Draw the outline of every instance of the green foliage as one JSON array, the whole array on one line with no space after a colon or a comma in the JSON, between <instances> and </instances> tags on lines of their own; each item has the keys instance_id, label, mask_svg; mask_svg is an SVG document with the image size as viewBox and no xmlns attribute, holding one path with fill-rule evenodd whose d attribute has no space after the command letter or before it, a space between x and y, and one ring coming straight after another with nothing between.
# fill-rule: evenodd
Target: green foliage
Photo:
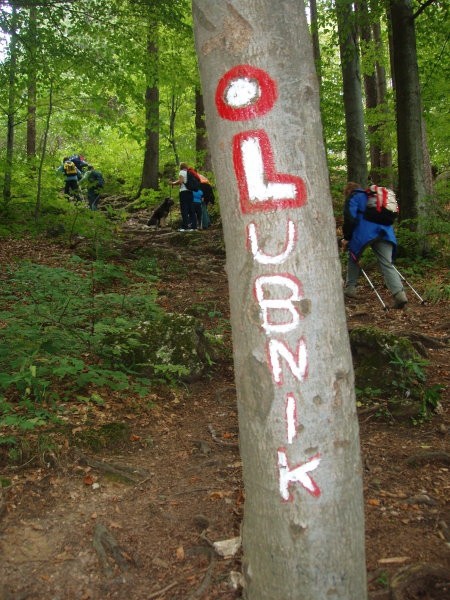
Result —
<instances>
[{"instance_id":1,"label":"green foliage","mask_svg":"<svg viewBox=\"0 0 450 600\"><path fill-rule=\"evenodd\" d=\"M24 429L37 426L52 418L51 408L56 401L64 400L91 387L121 390L133 387L136 379L130 366L125 368L117 358L116 348L108 342L112 337L121 339L121 345L132 350L140 343L135 333L141 320L154 321L160 317L161 311L155 301L156 293L148 283L130 283L122 268L101 261L87 262L76 257L69 261L67 267L50 267L23 262L15 269L11 268L0 292L0 318L6 325L2 330L0 345L0 390L12 400L3 400L1 425L14 426ZM116 286L127 284L123 292L98 291L108 285ZM137 391L142 392L149 382L141 378L137 383Z\"/></svg>"},{"instance_id":2,"label":"green foliage","mask_svg":"<svg viewBox=\"0 0 450 600\"><path fill-rule=\"evenodd\" d=\"M413 419L415 423L428 418L437 407L442 386L428 386L426 369L429 363L418 354L410 340L373 327L364 327L360 326L353 329L350 334L352 353L354 359L355 377L358 403L367 400L378 406L381 414L396 418L404 418Z\"/></svg>"},{"instance_id":3,"label":"green foliage","mask_svg":"<svg viewBox=\"0 0 450 600\"><path fill-rule=\"evenodd\" d=\"M398 398L400 403L406 400L412 396L414 390L419 396L419 409L416 417L413 418L413 422L417 423L430 418L438 405L443 386L437 385L429 387L425 385L427 380L425 368L428 366L429 362L417 356L413 357L405 357L394 351L394 355L390 363L394 367L395 371L398 375L392 381L393 391L394 395Z\"/></svg>"}]
</instances>

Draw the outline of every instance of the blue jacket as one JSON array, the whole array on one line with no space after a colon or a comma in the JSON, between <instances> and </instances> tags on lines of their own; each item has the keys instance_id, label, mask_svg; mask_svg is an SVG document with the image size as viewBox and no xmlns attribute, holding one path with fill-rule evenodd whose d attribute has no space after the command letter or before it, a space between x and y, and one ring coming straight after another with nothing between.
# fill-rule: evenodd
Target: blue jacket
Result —
<instances>
[{"instance_id":1,"label":"blue jacket","mask_svg":"<svg viewBox=\"0 0 450 600\"><path fill-rule=\"evenodd\" d=\"M202 190L198 189L200 190L194 191L192 192L193 198L193 202L196 203L201 203L202 201L203 195L204 195Z\"/></svg>"},{"instance_id":2,"label":"blue jacket","mask_svg":"<svg viewBox=\"0 0 450 600\"><path fill-rule=\"evenodd\" d=\"M376 240L383 240L393 245L393 256L395 256L397 246L397 242L392 225L383 225L367 221L363 216L367 202L367 195L363 189L358 189L353 191L345 203L344 212L344 238L349 241L348 247L350 252L359 257L367 245Z\"/></svg>"}]
</instances>

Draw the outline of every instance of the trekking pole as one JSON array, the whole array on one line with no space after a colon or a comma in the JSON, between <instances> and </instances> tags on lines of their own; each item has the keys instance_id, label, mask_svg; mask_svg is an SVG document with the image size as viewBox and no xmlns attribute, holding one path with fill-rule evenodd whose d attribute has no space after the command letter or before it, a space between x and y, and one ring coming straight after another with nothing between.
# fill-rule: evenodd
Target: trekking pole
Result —
<instances>
[{"instance_id":1,"label":"trekking pole","mask_svg":"<svg viewBox=\"0 0 450 600\"><path fill-rule=\"evenodd\" d=\"M365 277L373 291L374 291L376 295L383 307L385 311L389 310L387 305L386 305L376 289L367 274L361 266L360 265L360 269L362 273Z\"/></svg>"},{"instance_id":2,"label":"trekking pole","mask_svg":"<svg viewBox=\"0 0 450 600\"><path fill-rule=\"evenodd\" d=\"M418 292L415 289L406 279L398 269L392 264L393 267L400 277L409 287L419 299L422 305L426 305L426 300L422 298Z\"/></svg>"},{"instance_id":3,"label":"trekking pole","mask_svg":"<svg viewBox=\"0 0 450 600\"><path fill-rule=\"evenodd\" d=\"M426 305L426 302L414 288L407 280L403 275L395 266L393 263L387 263L384 257L381 255L374 249L373 249L375 253L384 264L390 264L394 269L400 277L409 287L419 299L422 305Z\"/></svg>"},{"instance_id":4,"label":"trekking pole","mask_svg":"<svg viewBox=\"0 0 450 600\"><path fill-rule=\"evenodd\" d=\"M361 266L358 261L355 255L351 252L350 253L351 260L353 260L359 268L362 273L368 282L371 288L374 292L382 305L385 311L389 310L388 306L385 303L378 292L370 279L365 271Z\"/></svg>"}]
</instances>

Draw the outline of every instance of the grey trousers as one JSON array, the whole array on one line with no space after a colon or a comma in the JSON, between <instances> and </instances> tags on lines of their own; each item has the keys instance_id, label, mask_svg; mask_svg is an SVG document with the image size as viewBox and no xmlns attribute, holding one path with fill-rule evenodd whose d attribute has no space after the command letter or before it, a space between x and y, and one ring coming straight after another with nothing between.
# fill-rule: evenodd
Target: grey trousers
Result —
<instances>
[{"instance_id":1,"label":"grey trousers","mask_svg":"<svg viewBox=\"0 0 450 600\"><path fill-rule=\"evenodd\" d=\"M377 240L370 244L377 258L379 266L384 278L385 283L392 295L394 295L403 290L402 280L392 264L392 259L393 245L387 241ZM358 264L354 262L349 255L347 272L346 287L356 287L360 272L360 268Z\"/></svg>"}]
</instances>

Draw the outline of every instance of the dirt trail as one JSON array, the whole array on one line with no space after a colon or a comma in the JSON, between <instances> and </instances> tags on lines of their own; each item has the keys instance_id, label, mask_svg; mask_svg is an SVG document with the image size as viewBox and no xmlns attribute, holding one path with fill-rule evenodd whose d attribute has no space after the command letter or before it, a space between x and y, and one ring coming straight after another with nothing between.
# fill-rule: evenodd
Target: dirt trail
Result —
<instances>
[{"instance_id":1,"label":"dirt trail","mask_svg":"<svg viewBox=\"0 0 450 600\"><path fill-rule=\"evenodd\" d=\"M114 447L95 453L64 446L58 453L43 452L22 466L3 466L2 473L13 481L0 499L0 600L147 600L153 598L169 600L238 600L242 592L232 586L240 567L240 554L224 559L213 550L212 543L238 537L243 507L243 496L232 363L229 351L204 379L177 390L157 389L143 402L124 394L112 394L105 406L80 409L74 428L87 421L98 424L117 422L126 423L130 434ZM367 561L371 599L388 600L388 583L399 569L423 562L450 568L449 543L448 404L433 420L417 427L379 418L374 410L360 413L366 509ZM228 296L220 229L182 235L171 231L149 232L137 221L121 241L125 254L135 256L139 249L152 247L161 267L160 302L168 311L183 312L203 304L212 313L228 316ZM360 303L346 305L349 327L367 322L395 330L409 330L444 339L449 305L444 303L425 308L412 301L407 311L397 311L389 320L368 292ZM450 364L448 344L428 349L430 381L450 386ZM51 244L39 246L39 261L57 263L55 247ZM429 600L444 600L448 587L430 591ZM401 597L405 600L423 598L416 589ZM23 257L24 250L12 244L9 251ZM202 316L206 327L211 325L206 311ZM223 331L229 346L229 330Z\"/></svg>"}]
</instances>

